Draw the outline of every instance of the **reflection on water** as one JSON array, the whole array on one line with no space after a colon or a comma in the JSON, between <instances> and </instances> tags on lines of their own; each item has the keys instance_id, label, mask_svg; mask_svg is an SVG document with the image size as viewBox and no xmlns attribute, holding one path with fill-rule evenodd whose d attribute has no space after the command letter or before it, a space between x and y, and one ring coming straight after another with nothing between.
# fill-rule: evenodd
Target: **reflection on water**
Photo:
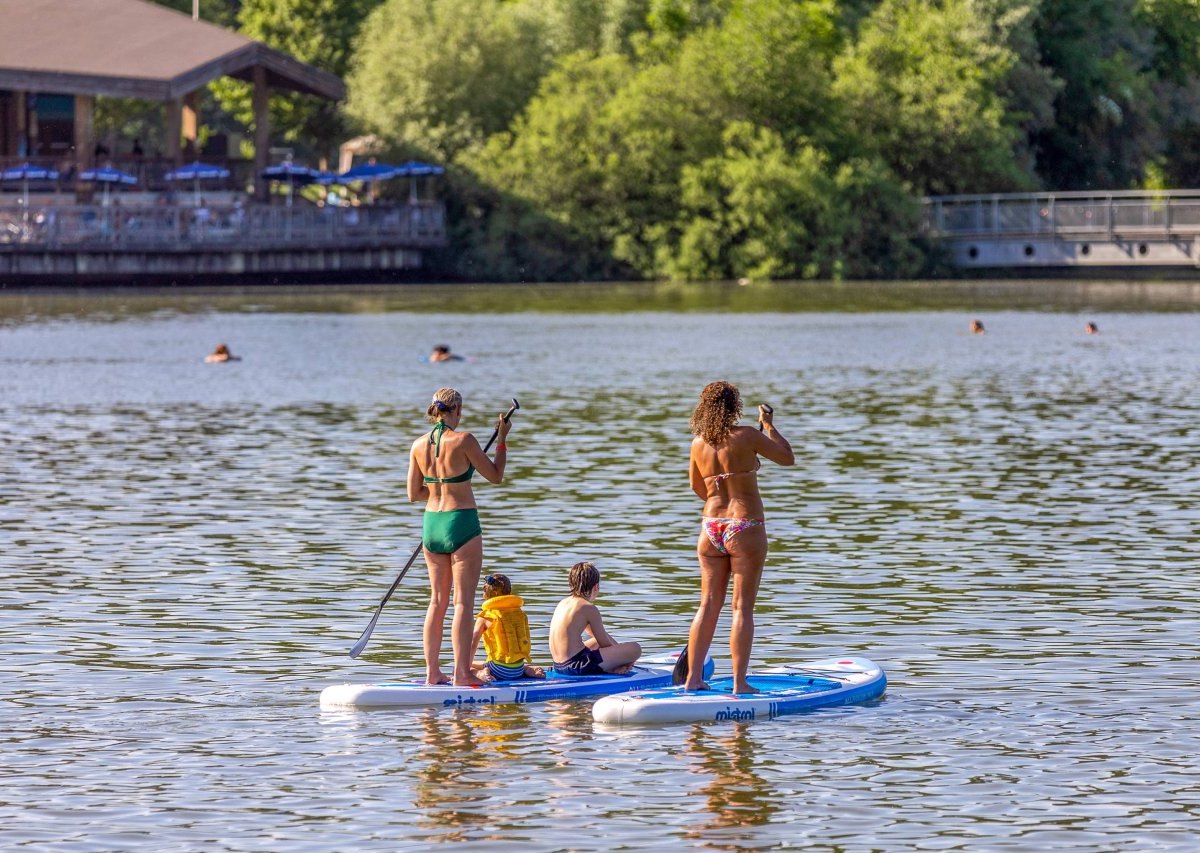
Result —
<instances>
[{"instance_id":1,"label":"reflection on water","mask_svg":"<svg viewBox=\"0 0 1200 853\"><path fill-rule=\"evenodd\" d=\"M712 837L706 830L718 830L733 827L747 827L767 824L779 810L774 791L758 770L764 763L744 723L734 723L726 727L693 725L686 739L688 755L693 758L696 775L704 780L698 790L706 798L709 817L693 835L695 840L703 841ZM705 845L719 849L739 849L735 846L727 847L716 842Z\"/></svg>"},{"instance_id":2,"label":"reflection on water","mask_svg":"<svg viewBox=\"0 0 1200 853\"><path fill-rule=\"evenodd\" d=\"M901 286L657 286L437 289L0 294L0 668L9 689L0 705L0 847L112 850L426 849L435 842L541 850L813 847L827 849L1192 849L1200 827L1195 785L1200 478L1200 362L1191 285L915 285ZM686 485L687 418L700 387L715 377L739 382L748 403L771 402L799 464L762 472L771 550L759 604L754 666L853 652L881 661L890 675L886 702L754 724L606 731L592 724L588 702L443 711L319 712L316 698L325 684L419 674L426 581L411 571L385 610L362 659L345 655L418 539L420 512L403 498L407 451L433 388L453 384L466 394L465 426L485 436L511 396L520 398L504 485L478 487L488 568L512 573L527 604L537 663L547 663L546 629L573 562L594 558L606 576L601 606L613 633L658 651L681 644L698 596L694 546L700 506ZM442 341L474 360L430 366L420 359ZM219 340L245 359L229 366L202 363ZM726 672L725 619L713 651ZM986 336L966 331L974 315L986 320ZM1084 308L1103 333L1083 334ZM486 313L449 313L462 300Z\"/></svg>"}]
</instances>

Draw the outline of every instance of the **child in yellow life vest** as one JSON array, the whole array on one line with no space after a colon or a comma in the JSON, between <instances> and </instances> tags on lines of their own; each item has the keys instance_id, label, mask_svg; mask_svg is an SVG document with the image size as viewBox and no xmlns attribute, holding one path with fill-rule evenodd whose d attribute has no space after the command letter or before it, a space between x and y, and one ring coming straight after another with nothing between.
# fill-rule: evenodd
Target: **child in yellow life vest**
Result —
<instances>
[{"instance_id":1,"label":"child in yellow life vest","mask_svg":"<svg viewBox=\"0 0 1200 853\"><path fill-rule=\"evenodd\" d=\"M484 601L475 623L471 647L476 650L482 638L487 654L486 662L471 665L477 675L485 680L500 681L524 678L545 678L544 668L528 664L530 652L530 637L527 617L522 608L523 600L512 593L510 580L503 574L493 574L486 577L484 583Z\"/></svg>"}]
</instances>

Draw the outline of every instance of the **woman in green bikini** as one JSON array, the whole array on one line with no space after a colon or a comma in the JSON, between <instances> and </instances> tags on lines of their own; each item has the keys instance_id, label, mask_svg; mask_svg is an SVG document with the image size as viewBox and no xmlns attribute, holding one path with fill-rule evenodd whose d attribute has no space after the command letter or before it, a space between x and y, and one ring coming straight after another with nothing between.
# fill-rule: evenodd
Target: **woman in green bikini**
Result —
<instances>
[{"instance_id":1,"label":"woman in green bikini","mask_svg":"<svg viewBox=\"0 0 1200 853\"><path fill-rule=\"evenodd\" d=\"M501 483L506 464L506 437L512 425L501 415L497 423L499 440L494 461L488 458L472 433L456 431L462 416L462 396L452 388L438 389L426 413L434 428L416 440L411 448L407 490L410 502L426 500L423 527L423 547L431 584L431 596L424 624L423 636L428 684L450 683L441 670L440 657L445 617L453 590L452 646L454 657L453 683L457 686L477 686L485 683L471 671L475 593L482 569L483 549L481 528L470 479L477 470L490 483Z\"/></svg>"}]
</instances>

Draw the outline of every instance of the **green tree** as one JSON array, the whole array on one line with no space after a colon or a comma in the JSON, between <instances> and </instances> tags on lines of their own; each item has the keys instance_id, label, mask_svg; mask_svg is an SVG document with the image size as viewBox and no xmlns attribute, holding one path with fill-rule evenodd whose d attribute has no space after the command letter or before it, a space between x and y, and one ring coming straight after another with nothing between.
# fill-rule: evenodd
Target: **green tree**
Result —
<instances>
[{"instance_id":1,"label":"green tree","mask_svg":"<svg viewBox=\"0 0 1200 853\"><path fill-rule=\"evenodd\" d=\"M682 226L677 247L661 246L659 256L661 271L670 277L687 279L770 278L812 278L831 275L838 252L838 228L840 216L824 153L808 145L791 152L778 132L741 122L731 124L724 134L725 150L718 156L685 168L682 177Z\"/></svg>"},{"instance_id":2,"label":"green tree","mask_svg":"<svg viewBox=\"0 0 1200 853\"><path fill-rule=\"evenodd\" d=\"M885 0L863 23L858 39L836 62L834 90L842 102L847 129L863 153L877 152L916 193L941 194L974 191L1014 190L1031 187L1035 180L1012 156L1020 137L1017 119L997 91L1018 60L1011 49L988 38L990 22L980 20L970 0L944 0L935 4L918 0Z\"/></svg>"},{"instance_id":3,"label":"green tree","mask_svg":"<svg viewBox=\"0 0 1200 853\"><path fill-rule=\"evenodd\" d=\"M504 131L529 101L550 64L544 25L520 3L505 3L494 0L388 0L369 16L349 79L350 95L347 109L350 116L385 139L423 146L449 162L461 151L481 144L489 135Z\"/></svg>"},{"instance_id":4,"label":"green tree","mask_svg":"<svg viewBox=\"0 0 1200 853\"><path fill-rule=\"evenodd\" d=\"M349 69L355 40L365 18L382 0L243 0L238 17L242 35L262 42L302 61L344 78ZM329 156L348 133L347 119L338 105L325 99L293 94L271 96L269 107L273 136L303 150L312 145L318 154ZM221 105L246 126L253 126L252 94L250 85L227 78L213 85Z\"/></svg>"},{"instance_id":5,"label":"green tree","mask_svg":"<svg viewBox=\"0 0 1200 853\"><path fill-rule=\"evenodd\" d=\"M1154 62L1152 29L1137 20L1133 13L1135 0L1041 0L1036 27L1042 61L1064 85L1054 102L1054 124L1030 134L1042 180L1052 189L1122 189L1136 185L1164 144L1154 112L1154 75L1146 73Z\"/></svg>"}]
</instances>

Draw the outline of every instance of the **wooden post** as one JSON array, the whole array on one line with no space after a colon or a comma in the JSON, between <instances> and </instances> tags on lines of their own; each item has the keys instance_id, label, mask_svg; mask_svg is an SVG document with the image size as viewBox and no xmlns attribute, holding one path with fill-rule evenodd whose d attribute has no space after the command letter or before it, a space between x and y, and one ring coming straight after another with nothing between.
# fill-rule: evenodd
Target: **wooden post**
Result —
<instances>
[{"instance_id":1,"label":"wooden post","mask_svg":"<svg viewBox=\"0 0 1200 853\"><path fill-rule=\"evenodd\" d=\"M183 150L186 156L194 160L199 157L198 138L198 132L199 94L196 90L185 95L182 102L181 121L181 133Z\"/></svg>"},{"instance_id":2,"label":"wooden post","mask_svg":"<svg viewBox=\"0 0 1200 853\"><path fill-rule=\"evenodd\" d=\"M94 96L84 95L74 95L74 130L75 164L76 170L75 181L77 201L80 199L80 174L92 167L94 159L95 138L93 121L94 105Z\"/></svg>"},{"instance_id":3,"label":"wooden post","mask_svg":"<svg viewBox=\"0 0 1200 853\"><path fill-rule=\"evenodd\" d=\"M176 167L183 165L181 141L182 103L178 98L166 101L164 105L165 115L166 157Z\"/></svg>"},{"instance_id":4,"label":"wooden post","mask_svg":"<svg viewBox=\"0 0 1200 853\"><path fill-rule=\"evenodd\" d=\"M261 178L261 173L269 164L270 132L269 103L269 89L266 76L266 69L260 65L256 65L253 70L254 149L254 165L255 197L260 201L267 201L267 182Z\"/></svg>"}]
</instances>

